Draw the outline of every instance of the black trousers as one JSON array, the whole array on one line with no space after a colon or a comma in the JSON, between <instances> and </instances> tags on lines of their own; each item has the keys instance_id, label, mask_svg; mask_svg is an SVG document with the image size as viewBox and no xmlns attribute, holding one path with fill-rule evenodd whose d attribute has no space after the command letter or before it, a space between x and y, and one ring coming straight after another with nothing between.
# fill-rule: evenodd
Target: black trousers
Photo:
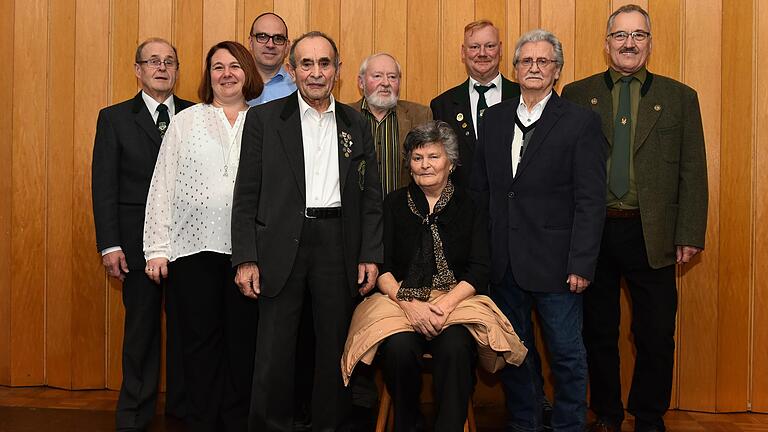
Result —
<instances>
[{"instance_id":1,"label":"black trousers","mask_svg":"<svg viewBox=\"0 0 768 432\"><path fill-rule=\"evenodd\" d=\"M189 431L246 431L247 422L258 313L257 302L242 295L234 283L235 272L231 265L230 255L211 252L200 252L174 261L169 268L169 287L177 301L182 333L188 411L185 420Z\"/></svg>"},{"instance_id":2,"label":"black trousers","mask_svg":"<svg viewBox=\"0 0 768 432\"><path fill-rule=\"evenodd\" d=\"M313 431L334 431L343 423L349 411L350 397L348 389L343 386L340 368L340 361L346 339L352 312L352 296L343 259L341 219L305 219L292 272L281 292L274 297L259 297L259 328L258 332L249 427L251 432L293 431L294 389L296 363L303 360L296 357L296 343L305 295L308 291L311 304L315 339L315 360L311 406Z\"/></svg>"},{"instance_id":3,"label":"black trousers","mask_svg":"<svg viewBox=\"0 0 768 432\"><path fill-rule=\"evenodd\" d=\"M385 339L379 349L383 357L382 364L386 386L392 398L394 409L394 431L399 432L407 432L420 430L421 416L420 412L421 372L424 366L424 353L428 352L432 353L434 394L436 405L436 412L434 430L442 432L462 431L466 420L468 403L475 383L476 349L476 342L467 329L459 324L445 328L435 339L428 340L421 334L409 332L397 333Z\"/></svg>"},{"instance_id":4,"label":"black trousers","mask_svg":"<svg viewBox=\"0 0 768 432\"><path fill-rule=\"evenodd\" d=\"M637 354L627 408L636 418L638 427L653 426L664 430L662 417L670 404L675 347L674 341L677 295L674 265L653 270L648 263L640 218L629 219L606 219L600 253L594 281L584 294L584 341L587 351L591 391L590 406L597 416L619 423L624 419L620 382L620 363L618 345L620 317L620 277L626 278L632 305L632 319L631 326Z\"/></svg>"},{"instance_id":5,"label":"black trousers","mask_svg":"<svg viewBox=\"0 0 768 432\"><path fill-rule=\"evenodd\" d=\"M142 430L147 428L155 414L155 410L161 366L161 316L163 301L163 288L152 281L144 274L143 269L134 269L127 274L123 283L122 298L125 311L122 359L122 382L116 410L116 430ZM175 312L174 303L166 291L166 327L167 331L166 348L166 413L180 417L184 412L184 386L178 318Z\"/></svg>"}]
</instances>

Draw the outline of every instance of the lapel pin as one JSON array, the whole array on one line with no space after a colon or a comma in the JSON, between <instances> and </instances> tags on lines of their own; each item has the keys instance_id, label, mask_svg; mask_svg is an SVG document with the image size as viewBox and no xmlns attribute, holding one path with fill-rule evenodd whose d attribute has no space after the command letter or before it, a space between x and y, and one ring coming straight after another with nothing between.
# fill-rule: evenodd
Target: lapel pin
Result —
<instances>
[{"instance_id":1,"label":"lapel pin","mask_svg":"<svg viewBox=\"0 0 768 432\"><path fill-rule=\"evenodd\" d=\"M597 105L598 101L598 99L594 97L590 100L591 105Z\"/></svg>"},{"instance_id":2,"label":"lapel pin","mask_svg":"<svg viewBox=\"0 0 768 432\"><path fill-rule=\"evenodd\" d=\"M483 117L483 116L485 109L483 109L479 111L478 116L479 117Z\"/></svg>"},{"instance_id":3,"label":"lapel pin","mask_svg":"<svg viewBox=\"0 0 768 432\"><path fill-rule=\"evenodd\" d=\"M627 119L626 117L622 117L621 119L621 123L622 125L626 125L628 120Z\"/></svg>"},{"instance_id":4,"label":"lapel pin","mask_svg":"<svg viewBox=\"0 0 768 432\"><path fill-rule=\"evenodd\" d=\"M465 122L461 124L462 129L463 128L467 128L468 126L469 125Z\"/></svg>"},{"instance_id":5,"label":"lapel pin","mask_svg":"<svg viewBox=\"0 0 768 432\"><path fill-rule=\"evenodd\" d=\"M661 111L661 105L657 104L656 104L653 109L658 112L659 111Z\"/></svg>"},{"instance_id":6,"label":"lapel pin","mask_svg":"<svg viewBox=\"0 0 768 432\"><path fill-rule=\"evenodd\" d=\"M456 120L458 121L462 121L464 118L464 117L463 113L458 113L456 116Z\"/></svg>"},{"instance_id":7,"label":"lapel pin","mask_svg":"<svg viewBox=\"0 0 768 432\"><path fill-rule=\"evenodd\" d=\"M469 130L468 132L467 130L465 133L465 136L469 136L470 134Z\"/></svg>"}]
</instances>

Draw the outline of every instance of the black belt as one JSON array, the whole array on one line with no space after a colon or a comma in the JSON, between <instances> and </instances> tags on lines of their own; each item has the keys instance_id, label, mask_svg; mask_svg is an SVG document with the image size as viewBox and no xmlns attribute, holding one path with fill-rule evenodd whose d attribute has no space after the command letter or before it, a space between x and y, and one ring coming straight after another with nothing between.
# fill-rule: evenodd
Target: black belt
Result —
<instances>
[{"instance_id":1,"label":"black belt","mask_svg":"<svg viewBox=\"0 0 768 432\"><path fill-rule=\"evenodd\" d=\"M325 208L306 208L305 213L306 218L322 218L320 219L329 218L336 218L341 217L342 213L341 207L329 207Z\"/></svg>"},{"instance_id":2,"label":"black belt","mask_svg":"<svg viewBox=\"0 0 768 432\"><path fill-rule=\"evenodd\" d=\"M640 217L640 209L623 209L607 208L606 218L611 219L631 219Z\"/></svg>"}]
</instances>

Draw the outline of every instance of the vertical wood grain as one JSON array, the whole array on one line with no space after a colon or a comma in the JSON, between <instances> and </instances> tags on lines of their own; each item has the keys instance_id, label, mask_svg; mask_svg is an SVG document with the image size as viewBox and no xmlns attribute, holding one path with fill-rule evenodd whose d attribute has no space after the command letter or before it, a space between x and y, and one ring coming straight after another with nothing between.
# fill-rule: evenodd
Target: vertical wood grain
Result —
<instances>
[{"instance_id":1,"label":"vertical wood grain","mask_svg":"<svg viewBox=\"0 0 768 432\"><path fill-rule=\"evenodd\" d=\"M652 23L652 34L653 50L649 62L649 69L657 73L680 81L681 75L681 55L686 39L681 37L682 33L681 29L682 21L680 0L649 0L647 10L651 17ZM704 11L703 4L700 3L698 9ZM703 47L696 45L695 50Z\"/></svg>"},{"instance_id":2,"label":"vertical wood grain","mask_svg":"<svg viewBox=\"0 0 768 432\"><path fill-rule=\"evenodd\" d=\"M466 69L461 60L461 46L464 40L464 28L469 22L474 21L474 3L460 0L441 0L439 8L440 17L439 26L440 31L439 36L439 92L433 94L432 98L437 94L455 86L467 79Z\"/></svg>"},{"instance_id":3,"label":"vertical wood grain","mask_svg":"<svg viewBox=\"0 0 768 432\"><path fill-rule=\"evenodd\" d=\"M373 0L341 0L340 38L337 42L343 64L340 72L340 81L337 85L339 92L339 100L350 103L356 101L360 96L357 84L357 71L362 60L373 52L373 33L374 29L373 20Z\"/></svg>"},{"instance_id":4,"label":"vertical wood grain","mask_svg":"<svg viewBox=\"0 0 768 432\"><path fill-rule=\"evenodd\" d=\"M400 85L400 99L408 99L407 88L408 71L407 58L407 25L409 18L407 11L408 0L374 0L374 43L373 52L385 52L395 57L402 67L402 75ZM359 65L348 65L355 68L356 73L359 69Z\"/></svg>"},{"instance_id":5,"label":"vertical wood grain","mask_svg":"<svg viewBox=\"0 0 768 432\"><path fill-rule=\"evenodd\" d=\"M170 41L172 37L172 32L173 10L174 2L170 1L139 0L139 30L138 37L141 40L151 37L160 37Z\"/></svg>"},{"instance_id":6,"label":"vertical wood grain","mask_svg":"<svg viewBox=\"0 0 768 432\"><path fill-rule=\"evenodd\" d=\"M693 265L684 265L682 282L678 285L679 298L678 326L678 399L680 408L710 411L715 409L717 362L717 337L719 330L717 324L717 305L719 241L720 233L718 220L720 200L720 165L721 75L720 61L722 40L720 14L721 0L709 0L696 4L687 3L684 12L684 22L683 81L698 91L707 148L709 186L709 205L706 249ZM701 28L707 28L708 32L700 32Z\"/></svg>"},{"instance_id":7,"label":"vertical wood grain","mask_svg":"<svg viewBox=\"0 0 768 432\"><path fill-rule=\"evenodd\" d=\"M508 79L515 80L515 75L513 63L514 49L517 40L523 32L521 24L521 0L507 0L506 5L506 16L504 17L507 31L506 36L503 40L503 56L502 60L505 66L502 69L506 71L505 75Z\"/></svg>"},{"instance_id":8,"label":"vertical wood grain","mask_svg":"<svg viewBox=\"0 0 768 432\"><path fill-rule=\"evenodd\" d=\"M173 42L177 48L179 59L181 64L177 74L175 92L178 96L188 100L198 101L197 90L202 76L204 64L204 57L209 47L203 47L203 33L198 30L203 28L203 0L176 0L174 32Z\"/></svg>"},{"instance_id":9,"label":"vertical wood grain","mask_svg":"<svg viewBox=\"0 0 768 432\"><path fill-rule=\"evenodd\" d=\"M13 311L11 307L11 233L13 229L11 200L5 199L0 201L0 385L11 385L10 359L13 348L11 344L11 320ZM13 190L12 176L6 173L12 173L13 159L13 125L12 116L5 115L0 117L0 170L7 175L0 176L0 196L10 197ZM6 59L5 64L9 71L14 69L14 0L0 0L0 58ZM7 78L0 82L0 99L8 101L13 101L13 76L9 73Z\"/></svg>"},{"instance_id":10,"label":"vertical wood grain","mask_svg":"<svg viewBox=\"0 0 768 432\"><path fill-rule=\"evenodd\" d=\"M244 0L243 17L243 21L245 25L243 27L243 32L241 33L242 39L247 46L252 24L255 18L265 12L272 12L274 8L274 4L272 0ZM293 38L296 34L289 28L288 37Z\"/></svg>"},{"instance_id":11,"label":"vertical wood grain","mask_svg":"<svg viewBox=\"0 0 768 432\"><path fill-rule=\"evenodd\" d=\"M106 366L105 359L107 320L106 304L107 292L104 287L104 271L99 253L94 251L96 242L93 224L91 196L91 160L95 131L95 125L99 109L107 104L108 86L110 73L109 39L102 36L109 33L110 9L103 7L103 2L98 0L78 0L77 8L84 13L76 13L76 37L74 74L75 80L74 92L75 96L74 137L76 145L73 154L74 167L73 176L74 197L73 202L73 261L74 269L72 302L73 352L72 388L104 388L106 380Z\"/></svg>"},{"instance_id":12,"label":"vertical wood grain","mask_svg":"<svg viewBox=\"0 0 768 432\"><path fill-rule=\"evenodd\" d=\"M341 8L341 0L315 0L310 2L308 12L309 16L307 26L308 31L318 30L321 31L333 39L337 45L342 63L341 70L349 72L349 69L356 69L357 66L352 63L347 56L346 50L341 43L341 23L342 19ZM351 103L353 100L340 99L340 87L341 81L334 86L333 93L334 97L342 102Z\"/></svg>"},{"instance_id":13,"label":"vertical wood grain","mask_svg":"<svg viewBox=\"0 0 768 432\"><path fill-rule=\"evenodd\" d=\"M722 118L720 213L720 230L728 234L720 237L719 284L718 299L717 396L716 406L718 411L741 411L747 407L749 336L749 295L751 255L751 217L752 213L751 190L752 159L753 79L752 55L753 51L753 8L751 3L724 2L722 18L723 47L722 52L722 94L729 100L734 100L734 95L740 95L739 103L733 103L723 109Z\"/></svg>"},{"instance_id":14,"label":"vertical wood grain","mask_svg":"<svg viewBox=\"0 0 768 432\"><path fill-rule=\"evenodd\" d=\"M46 345L47 385L66 388L71 388L72 344L72 270L73 192L73 149L75 33L75 22L76 0L50 2L49 74L48 121L47 125L49 140L47 184L47 219L48 271L46 275L46 322L57 324L47 326L45 335Z\"/></svg>"},{"instance_id":15,"label":"vertical wood grain","mask_svg":"<svg viewBox=\"0 0 768 432\"><path fill-rule=\"evenodd\" d=\"M564 83L573 81L574 75L574 60L576 0L541 0L541 27L555 34L561 42L563 47L564 65L561 71L559 80L555 87L555 91L560 91Z\"/></svg>"},{"instance_id":16,"label":"vertical wood grain","mask_svg":"<svg viewBox=\"0 0 768 432\"><path fill-rule=\"evenodd\" d=\"M419 20L408 20L408 48L406 64L408 64L409 76L407 84L407 93L412 101L428 105L432 98L440 93L438 82L439 53L434 47L440 46L438 8L439 0L427 0L408 3L408 16L419 17ZM460 42L455 41L456 44L453 53L458 56Z\"/></svg>"},{"instance_id":17,"label":"vertical wood grain","mask_svg":"<svg viewBox=\"0 0 768 432\"><path fill-rule=\"evenodd\" d=\"M520 26L521 35L530 30L541 27L541 0L520 0L521 17Z\"/></svg>"},{"instance_id":18,"label":"vertical wood grain","mask_svg":"<svg viewBox=\"0 0 768 432\"><path fill-rule=\"evenodd\" d=\"M14 8L14 65L11 71L14 81L12 104L12 135L13 147L11 175L13 179L13 188L10 198L12 208L11 259L11 310L10 341L9 345L13 347L10 364L12 385L40 385L44 383L45 327L44 311L45 307L45 236L46 156L47 44L47 25L39 25L47 22L48 2L44 0L25 1L23 7Z\"/></svg>"},{"instance_id":19,"label":"vertical wood grain","mask_svg":"<svg viewBox=\"0 0 768 432\"><path fill-rule=\"evenodd\" d=\"M290 34L292 34L294 40L302 34L312 30L324 30L319 28L310 28L308 20L309 16L309 4L310 0L274 0L274 12L282 17L288 26ZM318 2L318 7L322 7L323 4L332 5L339 0L313 0L311 3Z\"/></svg>"},{"instance_id":20,"label":"vertical wood grain","mask_svg":"<svg viewBox=\"0 0 768 432\"><path fill-rule=\"evenodd\" d=\"M237 35L235 31L237 3L237 0L203 0L203 25L202 40L203 48L202 50L204 57L212 45L225 40L235 40Z\"/></svg>"},{"instance_id":21,"label":"vertical wood grain","mask_svg":"<svg viewBox=\"0 0 768 432\"><path fill-rule=\"evenodd\" d=\"M576 29L573 48L573 79L577 80L604 71L607 67L605 48L605 28L608 17L612 11L610 7L610 0L577 0L575 6L575 29ZM563 81L564 85L568 81Z\"/></svg>"},{"instance_id":22,"label":"vertical wood grain","mask_svg":"<svg viewBox=\"0 0 768 432\"><path fill-rule=\"evenodd\" d=\"M753 237L755 247L753 268L754 294L752 332L754 338L752 344L752 355L751 410L761 412L768 412L768 348L768 286L764 269L768 268L768 247L763 239L768 239L768 149L768 135L763 127L756 127L754 192L755 202L755 231ZM755 125L768 125L768 98L764 97L768 92L768 41L768 37L761 31L756 31L756 89L755 94L764 96L755 98L756 108ZM757 29L765 29L768 24L768 5L760 1L754 1Z\"/></svg>"}]
</instances>

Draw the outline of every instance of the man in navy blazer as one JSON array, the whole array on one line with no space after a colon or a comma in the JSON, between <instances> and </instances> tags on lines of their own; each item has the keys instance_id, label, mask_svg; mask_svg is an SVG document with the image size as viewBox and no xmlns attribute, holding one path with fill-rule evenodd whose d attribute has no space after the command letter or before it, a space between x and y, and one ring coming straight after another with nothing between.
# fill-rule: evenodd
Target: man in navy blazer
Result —
<instances>
[{"instance_id":1,"label":"man in navy blazer","mask_svg":"<svg viewBox=\"0 0 768 432\"><path fill-rule=\"evenodd\" d=\"M479 202L489 213L491 230L491 296L513 325L530 352L536 350L530 312L535 308L538 312L545 342L551 355L551 369L555 379L555 397L550 426L555 431L583 431L586 413L586 355L581 336L582 314L582 292L593 279L605 214L606 167L605 162L606 143L602 134L599 116L560 97L552 90L563 66L562 45L554 35L544 30L535 30L522 36L517 43L513 61L521 91L520 98L508 100L487 109L479 125L478 142L471 187ZM541 371L534 355L529 355L520 367L508 367L501 373L508 413L507 428L513 430L542 430Z\"/></svg>"},{"instance_id":2,"label":"man in navy blazer","mask_svg":"<svg viewBox=\"0 0 768 432\"><path fill-rule=\"evenodd\" d=\"M164 130L174 114L193 104L172 94L179 66L176 50L169 42L158 38L150 38L139 45L136 52L134 68L142 90L133 98L101 110L98 117L92 164L92 196L97 245L107 274L124 282L122 295L125 313L122 366L123 378L116 413L117 430L145 430L154 416L160 368L161 313L163 290L146 276L142 241L146 200ZM172 301L166 301L167 323L167 377L166 412L177 417L184 417L183 371L181 365L181 340L176 335Z\"/></svg>"},{"instance_id":3,"label":"man in navy blazer","mask_svg":"<svg viewBox=\"0 0 768 432\"><path fill-rule=\"evenodd\" d=\"M349 413L350 393L342 384L340 362L353 309L353 297L372 289L378 275L377 263L383 262L381 189L375 152L368 122L352 108L334 100L331 92L337 80L340 61L337 48L332 39L320 32L310 32L298 38L291 47L289 71L297 84L298 92L250 110L245 121L238 176L234 192L232 222L232 263L238 267L236 281L244 295L259 298L259 319L249 429L254 432L293 431L294 364L302 360L296 358L297 332L305 299L312 312L316 340L313 395L311 400L313 431L336 431Z\"/></svg>"},{"instance_id":4,"label":"man in navy blazer","mask_svg":"<svg viewBox=\"0 0 768 432\"><path fill-rule=\"evenodd\" d=\"M479 20L467 24L464 29L464 39L461 49L461 57L469 76L467 80L437 96L430 102L433 118L450 124L459 139L459 147L460 165L455 168L451 178L456 187L469 188L473 158L476 146L477 120L483 113L480 91L486 108L507 99L516 99L520 93L519 85L505 78L499 71L502 49L502 43L499 37L499 31L490 20Z\"/></svg>"}]
</instances>

